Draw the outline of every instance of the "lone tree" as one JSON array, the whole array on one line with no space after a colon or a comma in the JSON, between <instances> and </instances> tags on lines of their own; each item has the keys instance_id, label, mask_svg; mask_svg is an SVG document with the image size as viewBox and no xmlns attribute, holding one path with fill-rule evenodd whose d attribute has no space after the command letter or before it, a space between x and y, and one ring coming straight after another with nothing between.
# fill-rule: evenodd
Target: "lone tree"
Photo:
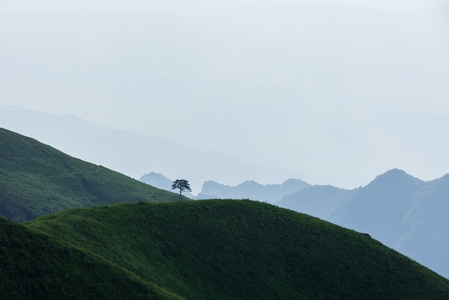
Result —
<instances>
[{"instance_id":1,"label":"lone tree","mask_svg":"<svg viewBox=\"0 0 449 300\"><path fill-rule=\"evenodd\" d=\"M174 181L172 185L172 189L179 189L179 193L180 197L185 190L191 192L191 190L190 185L188 181L183 179L178 179Z\"/></svg>"}]
</instances>

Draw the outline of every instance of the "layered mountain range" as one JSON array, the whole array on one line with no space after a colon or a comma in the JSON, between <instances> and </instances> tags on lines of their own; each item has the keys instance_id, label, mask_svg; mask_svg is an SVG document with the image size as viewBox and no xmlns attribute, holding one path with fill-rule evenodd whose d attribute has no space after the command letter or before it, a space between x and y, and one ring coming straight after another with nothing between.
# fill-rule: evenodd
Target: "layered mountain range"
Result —
<instances>
[{"instance_id":1,"label":"layered mountain range","mask_svg":"<svg viewBox=\"0 0 449 300\"><path fill-rule=\"evenodd\" d=\"M212 181L207 181L203 184L201 192L198 194L197 199L209 199L213 198L232 199L251 199L273 203L283 197L294 193L309 186L309 184L299 179L290 179L280 184L268 184L266 185L260 184L254 181L246 181L236 186L231 186L225 185Z\"/></svg>"},{"instance_id":2,"label":"layered mountain range","mask_svg":"<svg viewBox=\"0 0 449 300\"><path fill-rule=\"evenodd\" d=\"M447 299L449 295L449 281L365 234L343 228L311 216L257 201L241 200L216 200L186 201L175 194L160 190L96 164L85 162L32 139L4 129L0 129L0 263L0 299L263 299L356 299L367 298L382 299Z\"/></svg>"},{"instance_id":3,"label":"layered mountain range","mask_svg":"<svg viewBox=\"0 0 449 300\"><path fill-rule=\"evenodd\" d=\"M435 270L444 276L449 277L449 219L447 215L449 208L449 175L427 182L414 177L399 169L392 169L377 177L366 186L351 190L343 189L331 186L309 185L305 183L294 191L287 189L279 189L285 184L277 185L278 191L277 195L269 194L270 202L282 207L311 215L351 229L367 233L389 246ZM255 183L250 184L246 183L233 187L214 183L206 182L203 186L203 190L199 195L207 195L211 198L243 198L258 199L253 195L261 195L274 185L262 185Z\"/></svg>"},{"instance_id":4,"label":"layered mountain range","mask_svg":"<svg viewBox=\"0 0 449 300\"><path fill-rule=\"evenodd\" d=\"M36 135L39 139L63 149L72 155L121 172L137 178L151 170L166 174L172 178L189 178L196 195L201 181L205 183L197 198L221 198L248 199L265 201L327 220L346 227L369 233L387 245L396 249L444 275L449 277L449 262L446 256L449 238L444 225L447 219L444 215L448 200L447 176L427 182L414 178L400 170L393 170L381 175L366 186L352 190L341 189L337 187L309 185L301 180L288 180L282 184L263 185L246 179L252 178L255 173L270 173L270 170L257 167L253 168L229 157L216 154L209 155L161 138L144 137L101 127L84 121L74 116L57 117L17 107L2 106L0 110L1 123L32 136ZM231 181L241 181L240 185L219 184L217 180L209 180L214 177L213 172L220 172L224 170L232 170L222 178L237 175ZM26 220L40 212L36 211L27 216L23 211L16 210L12 212L19 220ZM202 168L207 169L201 176L194 176L186 170L197 170ZM197 157L199 160L182 160L183 157ZM289 174L281 171L272 178ZM57 205L49 205L53 208L45 212L55 211ZM241 169L248 172L230 172ZM27 124L19 120L28 119ZM175 170L179 170L178 175L174 175ZM153 181L149 183L158 186ZM192 198L196 196L186 195Z\"/></svg>"}]
</instances>

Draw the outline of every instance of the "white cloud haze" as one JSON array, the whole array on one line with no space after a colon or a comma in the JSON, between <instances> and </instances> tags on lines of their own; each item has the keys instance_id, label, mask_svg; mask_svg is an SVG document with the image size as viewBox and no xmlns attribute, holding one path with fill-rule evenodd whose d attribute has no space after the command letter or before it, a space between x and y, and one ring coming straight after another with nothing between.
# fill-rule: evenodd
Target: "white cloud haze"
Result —
<instances>
[{"instance_id":1,"label":"white cloud haze","mask_svg":"<svg viewBox=\"0 0 449 300\"><path fill-rule=\"evenodd\" d=\"M446 1L318 1L324 3L351 5L309 5L319 2L287 1L176 1L2 1L0 5L0 104L20 104L28 108L56 114L76 114L92 122L151 136L162 136L201 149L218 150L255 164L294 169L309 176L318 183L327 183L350 188L361 185L387 169L397 167L424 179L431 179L449 172L449 66L449 10Z\"/></svg>"}]
</instances>

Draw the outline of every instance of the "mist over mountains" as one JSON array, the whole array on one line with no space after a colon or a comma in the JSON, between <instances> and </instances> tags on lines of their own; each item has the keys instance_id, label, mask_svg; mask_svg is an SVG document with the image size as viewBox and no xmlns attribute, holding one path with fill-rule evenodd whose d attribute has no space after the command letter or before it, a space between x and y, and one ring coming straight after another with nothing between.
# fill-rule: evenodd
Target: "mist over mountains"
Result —
<instances>
[{"instance_id":1,"label":"mist over mountains","mask_svg":"<svg viewBox=\"0 0 449 300\"><path fill-rule=\"evenodd\" d=\"M387 169L399 167L428 179L440 176L448 169L449 140L445 137L448 126L449 38L449 11L447 7L412 11L396 11L344 5L302 5L301 1L215 1L209 4L204 1L170 1L139 2L142 10L110 11L111 5L94 11L74 9L64 13L26 14L15 12L1 15L0 37L3 42L0 51L0 97L2 104L13 103L29 108L61 115L74 114L92 122L149 136L161 136L194 148L222 151L252 165L264 164L297 170L313 177L315 182L349 188L361 185ZM309 179L291 174L273 179L262 180L255 176L245 176L229 183L215 175L203 179L235 185L248 179L265 183L282 182L289 178ZM131 175L135 177L150 171L161 172L171 177L181 176L158 168L146 168Z\"/></svg>"},{"instance_id":2,"label":"mist over mountains","mask_svg":"<svg viewBox=\"0 0 449 300\"><path fill-rule=\"evenodd\" d=\"M69 154L87 161L94 162L137 179L149 172L156 172L161 173L170 178L185 178L189 180L194 194L198 193L204 181L213 180L229 184L234 184L251 179L263 182L277 182L292 177L302 177L298 171L252 165L220 152L204 151L197 150L161 137L148 137L124 131L107 128L88 122L76 116L58 116L30 110L15 106L0 105L0 126L27 136L32 136Z\"/></svg>"},{"instance_id":3,"label":"mist over mountains","mask_svg":"<svg viewBox=\"0 0 449 300\"><path fill-rule=\"evenodd\" d=\"M449 279L449 174L442 176L449 168L449 5L408 11L359 6L355 0L334 0L341 5L306 3L293 0L262 0L184 1L180 0L72 2L18 0L0 4L0 208L0 298L27 298L32 290L47 287L49 293L70 293L76 299L90 298L83 292L123 297L121 293L136 286L142 300L154 295L162 299L211 299L262 298L272 292L272 299L296 299L307 294L312 298L359 299L366 295L377 299L388 294L394 298L448 298L449 283L388 248L382 243ZM173 179L187 178L193 190L190 199L210 201L179 201L180 195L169 193ZM43 294L33 294L34 298L62 298Z\"/></svg>"},{"instance_id":4,"label":"mist over mountains","mask_svg":"<svg viewBox=\"0 0 449 300\"><path fill-rule=\"evenodd\" d=\"M270 202L282 207L309 214L345 227L368 233L375 238L418 261L449 278L449 262L446 256L449 248L445 209L448 205L449 185L447 175L439 179L426 182L413 177L399 170L393 170L381 175L366 186L352 190L329 186L310 185L302 180L288 180L281 184L264 185L256 182L258 178L273 178L271 182L276 182L280 178L296 178L301 177L287 171L262 168L249 165L225 155L198 151L162 138L154 137L146 137L106 128L86 122L75 116L55 116L16 107L0 106L0 125L26 135L33 136L70 154L121 172L132 177L144 179L144 174L148 175L151 170L161 173L166 185L174 178L187 178L194 188L193 194L198 194L198 198L226 198L251 199ZM248 178L257 179L249 182ZM203 189L199 188L204 182Z\"/></svg>"},{"instance_id":5,"label":"mist over mountains","mask_svg":"<svg viewBox=\"0 0 449 300\"><path fill-rule=\"evenodd\" d=\"M448 257L449 249L449 221L447 215L449 204L449 176L445 175L441 178L426 182L418 179L399 170L392 170L379 176L365 187L356 190L345 204L337 208L328 220L336 224L364 232L368 232L374 237L389 246L420 262L443 275L449 278L449 261Z\"/></svg>"},{"instance_id":6,"label":"mist over mountains","mask_svg":"<svg viewBox=\"0 0 449 300\"><path fill-rule=\"evenodd\" d=\"M311 216L257 201L241 200L214 200L192 201L153 187L101 166L80 160L31 138L0 128L0 265L1 299L37 298L42 299L124 299L285 299L314 298L359 299L365 296L386 299L416 298L447 299L449 294L449 281L379 242L366 234L346 229ZM163 174L149 173L147 178L164 182ZM297 180L288 180L285 185L290 188L294 184L303 183Z\"/></svg>"},{"instance_id":7,"label":"mist over mountains","mask_svg":"<svg viewBox=\"0 0 449 300\"><path fill-rule=\"evenodd\" d=\"M235 186L231 186L212 181L207 181L203 184L202 191L194 199L249 199L267 202L299 212L311 215L344 227L367 233L384 244L414 259L441 274L449 278L449 260L446 255L449 251L449 222L447 215L449 208L449 175L430 181L423 181L410 175L399 169L392 169L378 176L366 186L351 190L343 189L328 185L311 185L301 180L290 179L281 184L262 184L252 181L247 181ZM144 182L156 184L163 179L163 185L169 185L172 181L161 174L148 174L140 179Z\"/></svg>"}]
</instances>

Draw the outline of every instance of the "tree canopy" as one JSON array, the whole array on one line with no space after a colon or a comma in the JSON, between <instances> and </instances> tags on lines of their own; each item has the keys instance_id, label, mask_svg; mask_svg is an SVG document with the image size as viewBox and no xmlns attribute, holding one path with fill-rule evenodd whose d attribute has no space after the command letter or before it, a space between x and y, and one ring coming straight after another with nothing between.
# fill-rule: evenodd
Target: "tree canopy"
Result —
<instances>
[{"instance_id":1,"label":"tree canopy","mask_svg":"<svg viewBox=\"0 0 449 300\"><path fill-rule=\"evenodd\" d=\"M179 189L179 193L180 197L182 196L182 192L187 191L191 192L191 190L190 185L188 181L184 179L177 179L173 182L172 187L172 189Z\"/></svg>"}]
</instances>

